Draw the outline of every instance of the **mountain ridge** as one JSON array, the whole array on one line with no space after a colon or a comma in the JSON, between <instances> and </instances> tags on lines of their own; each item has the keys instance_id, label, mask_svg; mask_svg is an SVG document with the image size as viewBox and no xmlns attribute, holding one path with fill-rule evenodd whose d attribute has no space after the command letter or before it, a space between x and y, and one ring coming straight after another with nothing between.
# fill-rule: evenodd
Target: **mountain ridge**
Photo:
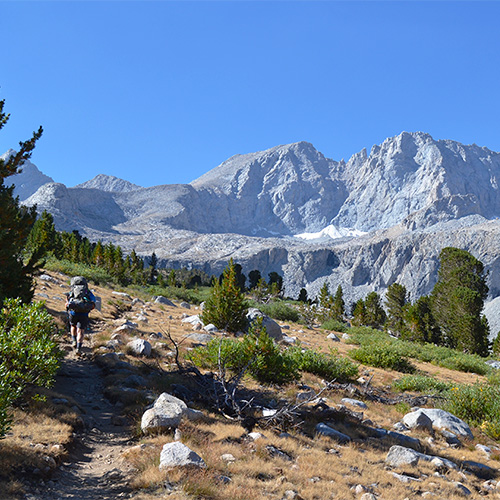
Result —
<instances>
[{"instance_id":1,"label":"mountain ridge","mask_svg":"<svg viewBox=\"0 0 500 500\"><path fill-rule=\"evenodd\" d=\"M339 162L327 158L309 143L303 141L244 155L235 155L189 184L163 185L126 191L110 191L49 185L43 186L25 202L53 212L57 229L77 229L89 238L115 242L128 252L134 247L141 255L150 255L154 251L162 264L175 267L194 266L214 274L219 273L231 257L242 264L244 272L259 268L264 274L276 270L284 275L287 293L295 297L303 286L313 297L326 279L333 288L342 283L347 300L354 300L374 289L382 293L391 282L398 281L407 287L413 299L430 291L436 279L439 251L445 246L457 246L473 252L483 262L490 273L491 298L500 293L500 249L495 241L500 238L500 200L498 184L500 180L500 154L476 145L467 146L451 140L436 141L429 134L404 132L372 147L369 154L365 149ZM323 238L304 241L296 236L318 232ZM340 238L328 240L328 234Z\"/></svg>"}]
</instances>

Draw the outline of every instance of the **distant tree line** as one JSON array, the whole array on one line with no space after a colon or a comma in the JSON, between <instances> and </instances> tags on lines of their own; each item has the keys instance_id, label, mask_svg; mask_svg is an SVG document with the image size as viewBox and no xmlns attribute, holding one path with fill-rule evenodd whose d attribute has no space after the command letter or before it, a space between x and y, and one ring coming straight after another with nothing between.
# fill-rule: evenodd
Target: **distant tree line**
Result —
<instances>
[{"instance_id":1,"label":"distant tree line","mask_svg":"<svg viewBox=\"0 0 500 500\"><path fill-rule=\"evenodd\" d=\"M408 340L424 343L431 343L485 356L488 354L488 342L489 326L486 318L482 313L488 292L487 275L481 262L465 250L447 246L440 253L440 265L437 282L429 296L422 296L413 303L410 302L406 288L398 283L390 284L385 299L385 310L380 295L376 292L370 292L364 299L360 299L351 305L350 321L353 326L367 326L379 329L383 328L393 335ZM339 285L334 298L329 291L328 285L325 281L316 299L317 305L315 319L322 322L332 319L345 322L347 318L342 295L342 289Z\"/></svg>"}]
</instances>

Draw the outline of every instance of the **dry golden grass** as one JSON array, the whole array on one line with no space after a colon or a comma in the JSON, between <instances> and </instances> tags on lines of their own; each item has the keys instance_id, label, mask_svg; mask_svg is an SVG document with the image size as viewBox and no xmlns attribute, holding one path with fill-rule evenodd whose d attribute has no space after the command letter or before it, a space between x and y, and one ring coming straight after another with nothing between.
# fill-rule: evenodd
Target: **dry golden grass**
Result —
<instances>
[{"instance_id":1,"label":"dry golden grass","mask_svg":"<svg viewBox=\"0 0 500 500\"><path fill-rule=\"evenodd\" d=\"M136 470L131 486L141 491L134 497L138 500L149 500L166 496L164 486L167 482L173 489L168 495L171 500L203 499L220 500L240 500L281 499L287 490L296 490L304 500L353 499L360 497L353 490L358 484L385 500L419 499L425 490L434 493L436 497L451 500L462 498L450 481L461 481L470 489L480 490L482 481L470 475L464 476L459 471L449 471L441 478L430 463L421 461L416 468L390 469L384 461L390 444L374 439L360 439L363 431L346 421L339 420L331 423L335 428L348 434L356 440L343 447L326 438L314 436L315 416L305 423L306 433L282 438L269 429L257 429L267 437L254 442L246 437L241 425L211 413L205 422L181 423L181 440L205 459L208 468L198 472L183 469L161 472L158 467L162 445L173 440L172 434L140 438L141 447L132 448L124 457ZM90 335L94 348L106 344L119 324L113 320L118 317L136 322L138 313L146 315L147 322L140 322L138 331L130 335L121 333L124 344L136 335L148 338L153 333L169 333L177 343L193 332L190 325L181 321L184 314L197 314L200 310L144 303L131 306L131 300L113 295L111 290L98 286L93 288L102 301L102 310L92 312L96 332ZM164 355L173 346L164 338L168 348L155 350L158 359L139 361L128 355L125 359L136 366L139 373L148 373L160 367L166 372L156 379L152 388L156 392L168 391L172 383L189 385L189 380L174 372L173 360ZM304 347L326 352L333 348L343 357L357 346L326 339L328 332L291 323L287 335L297 337ZM451 448L437 435L432 444L427 444L424 452L444 457L459 463L464 460L481 461L496 469L500 469L499 452L488 461L473 448L476 441L461 449ZM388 429L401 418L406 407L369 402L367 410L359 410L376 425ZM422 373L441 380L459 383L471 383L484 378L416 361L412 361ZM253 380L245 379L246 388L264 394L265 400L286 398L292 402L301 389L295 384L279 388L263 387ZM399 372L360 366L360 372L374 387L389 390L394 380L401 376ZM49 310L59 317L60 324L64 326L64 302L53 298L67 290L56 285L42 283L49 298L46 302ZM300 382L319 391L323 386L321 378L305 373ZM323 394L332 407L350 394L328 391ZM406 473L418 476L421 481L402 484L391 472ZM111 396L112 386L120 384L120 376L110 374L106 380ZM290 461L271 455L270 445L292 457ZM425 444L429 436L423 433L411 433ZM495 444L477 431L480 441L488 445ZM226 454L234 455L235 461L225 461L221 457ZM192 343L184 341L181 346L181 355ZM49 273L58 279L69 280L55 273ZM137 411L134 415L139 422L141 413ZM223 479L226 475L231 480L226 484Z\"/></svg>"}]
</instances>

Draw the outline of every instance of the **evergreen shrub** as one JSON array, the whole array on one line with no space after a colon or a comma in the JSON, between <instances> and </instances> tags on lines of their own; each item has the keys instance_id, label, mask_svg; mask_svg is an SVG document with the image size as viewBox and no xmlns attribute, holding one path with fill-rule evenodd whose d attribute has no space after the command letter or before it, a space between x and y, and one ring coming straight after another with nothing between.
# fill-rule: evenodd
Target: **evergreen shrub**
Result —
<instances>
[{"instance_id":1,"label":"evergreen shrub","mask_svg":"<svg viewBox=\"0 0 500 500\"><path fill-rule=\"evenodd\" d=\"M450 388L450 384L436 379L435 378L421 375L406 375L393 382L393 387L394 389L402 392L407 391L421 392L425 393L434 392L442 392L447 390Z\"/></svg>"},{"instance_id":2,"label":"evergreen shrub","mask_svg":"<svg viewBox=\"0 0 500 500\"><path fill-rule=\"evenodd\" d=\"M262 318L257 318L252 324L247 335L240 340L227 338L211 340L206 347L196 348L188 354L188 358L196 365L209 369L217 368L219 364L219 358L222 366L234 374L240 374L242 370L247 369L249 374L260 383L285 384L300 378L299 368L295 359L286 352L281 352L280 347L270 338L262 324Z\"/></svg>"},{"instance_id":3,"label":"evergreen shrub","mask_svg":"<svg viewBox=\"0 0 500 500\"><path fill-rule=\"evenodd\" d=\"M54 339L57 330L52 318L41 303L26 305L22 304L20 299L9 299L0 313L0 437L4 436L10 425L8 414L8 409L28 385L48 387L52 384L60 363L62 355Z\"/></svg>"},{"instance_id":4,"label":"evergreen shrub","mask_svg":"<svg viewBox=\"0 0 500 500\"><path fill-rule=\"evenodd\" d=\"M349 359L340 356L332 350L329 355L324 353L301 348L300 346L295 346L288 349L289 355L295 359L300 370L323 377L330 382L334 380L338 382L348 382L358 377L358 366Z\"/></svg>"},{"instance_id":5,"label":"evergreen shrub","mask_svg":"<svg viewBox=\"0 0 500 500\"><path fill-rule=\"evenodd\" d=\"M333 319L329 319L320 326L321 329L329 330L332 331L345 333L348 329L348 325L346 323Z\"/></svg>"},{"instance_id":6,"label":"evergreen shrub","mask_svg":"<svg viewBox=\"0 0 500 500\"><path fill-rule=\"evenodd\" d=\"M300 315L297 309L291 307L284 302L278 301L280 302L272 302L268 304L258 304L256 307L262 312L268 316L279 321L283 321L298 322L300 318Z\"/></svg>"},{"instance_id":7,"label":"evergreen shrub","mask_svg":"<svg viewBox=\"0 0 500 500\"><path fill-rule=\"evenodd\" d=\"M388 369L406 373L413 373L417 369L409 362L407 358L402 356L395 350L390 342L378 342L368 345L362 345L357 349L348 353L352 358L361 363L366 365Z\"/></svg>"}]
</instances>

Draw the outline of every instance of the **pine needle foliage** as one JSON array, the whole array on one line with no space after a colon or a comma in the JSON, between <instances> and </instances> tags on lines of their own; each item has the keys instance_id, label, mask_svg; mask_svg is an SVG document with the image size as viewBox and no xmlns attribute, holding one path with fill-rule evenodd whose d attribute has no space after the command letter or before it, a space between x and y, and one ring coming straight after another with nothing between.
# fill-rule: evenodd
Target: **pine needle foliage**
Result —
<instances>
[{"instance_id":1,"label":"pine needle foliage","mask_svg":"<svg viewBox=\"0 0 500 500\"><path fill-rule=\"evenodd\" d=\"M205 324L213 323L220 330L235 333L246 329L247 323L246 315L248 310L248 305L236 279L236 270L232 258L224 271L221 282L215 279L213 285L209 298L206 300L201 318Z\"/></svg>"},{"instance_id":2,"label":"pine needle foliage","mask_svg":"<svg viewBox=\"0 0 500 500\"><path fill-rule=\"evenodd\" d=\"M27 141L19 143L19 151L0 161L0 296L0 306L6 298L21 297L23 301L29 302L33 295L33 274L36 270L36 265L41 256L35 252L27 262L23 262L23 252L31 229L36 219L36 212L34 208L29 209L19 205L19 199L13 195L14 186L7 183L5 179L20 172L23 164L30 157L36 142L42 134L42 127ZM3 99L0 103L0 130L7 122L10 116L3 111L4 102Z\"/></svg>"}]
</instances>

